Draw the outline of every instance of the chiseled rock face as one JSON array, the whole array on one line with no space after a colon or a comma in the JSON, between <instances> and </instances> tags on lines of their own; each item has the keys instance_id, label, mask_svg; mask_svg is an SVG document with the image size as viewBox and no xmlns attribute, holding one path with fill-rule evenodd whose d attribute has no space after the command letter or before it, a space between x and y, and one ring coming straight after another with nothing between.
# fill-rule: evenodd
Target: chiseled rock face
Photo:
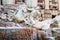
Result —
<instances>
[{"instance_id":1,"label":"chiseled rock face","mask_svg":"<svg viewBox=\"0 0 60 40\"><path fill-rule=\"evenodd\" d=\"M8 29L4 30L0 30L0 39L8 40L6 39L11 40L13 40L11 39L16 40L37 40L37 33L35 32L38 32L34 29L28 29L30 28L26 29L11 29L13 30ZM2 38L2 36L3 36L3 37Z\"/></svg>"},{"instance_id":2,"label":"chiseled rock face","mask_svg":"<svg viewBox=\"0 0 60 40\"><path fill-rule=\"evenodd\" d=\"M0 27L11 27L15 26L15 23L13 22L0 22Z\"/></svg>"}]
</instances>

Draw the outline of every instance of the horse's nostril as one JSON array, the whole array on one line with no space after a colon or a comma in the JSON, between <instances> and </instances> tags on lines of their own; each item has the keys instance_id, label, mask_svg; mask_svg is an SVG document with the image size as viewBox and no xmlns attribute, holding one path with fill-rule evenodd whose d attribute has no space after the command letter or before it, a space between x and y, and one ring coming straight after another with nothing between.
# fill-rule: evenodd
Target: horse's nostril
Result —
<instances>
[{"instance_id":1,"label":"horse's nostril","mask_svg":"<svg viewBox=\"0 0 60 40\"><path fill-rule=\"evenodd\" d=\"M56 15L52 15L52 19L56 17Z\"/></svg>"}]
</instances>

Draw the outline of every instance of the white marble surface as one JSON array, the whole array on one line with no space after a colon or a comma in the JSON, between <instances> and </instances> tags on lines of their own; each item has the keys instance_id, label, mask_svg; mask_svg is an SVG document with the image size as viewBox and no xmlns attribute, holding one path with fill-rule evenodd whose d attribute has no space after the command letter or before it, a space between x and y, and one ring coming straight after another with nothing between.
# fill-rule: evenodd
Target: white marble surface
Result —
<instances>
[{"instance_id":1,"label":"white marble surface","mask_svg":"<svg viewBox=\"0 0 60 40\"><path fill-rule=\"evenodd\" d=\"M30 27L17 27L13 26L15 27L0 27L0 29L33 29Z\"/></svg>"}]
</instances>

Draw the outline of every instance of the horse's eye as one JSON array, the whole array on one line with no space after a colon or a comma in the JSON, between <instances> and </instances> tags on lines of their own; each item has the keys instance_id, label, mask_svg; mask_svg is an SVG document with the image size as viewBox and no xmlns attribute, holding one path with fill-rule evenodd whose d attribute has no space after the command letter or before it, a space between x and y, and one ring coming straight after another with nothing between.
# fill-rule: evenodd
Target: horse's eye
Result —
<instances>
[{"instance_id":1,"label":"horse's eye","mask_svg":"<svg viewBox=\"0 0 60 40\"><path fill-rule=\"evenodd\" d=\"M52 19L56 17L56 15L52 15Z\"/></svg>"}]
</instances>

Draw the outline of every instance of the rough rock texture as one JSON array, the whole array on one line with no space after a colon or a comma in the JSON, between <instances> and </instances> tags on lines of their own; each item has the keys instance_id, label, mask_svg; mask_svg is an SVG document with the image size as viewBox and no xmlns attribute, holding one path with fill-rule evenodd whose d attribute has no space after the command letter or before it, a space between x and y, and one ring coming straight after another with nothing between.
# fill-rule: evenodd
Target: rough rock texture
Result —
<instances>
[{"instance_id":1,"label":"rough rock texture","mask_svg":"<svg viewBox=\"0 0 60 40\"><path fill-rule=\"evenodd\" d=\"M15 23L13 22L0 22L0 27L11 27L15 26Z\"/></svg>"},{"instance_id":2,"label":"rough rock texture","mask_svg":"<svg viewBox=\"0 0 60 40\"><path fill-rule=\"evenodd\" d=\"M36 30L34 29L10 29L12 30L7 29L5 30L0 30L0 39L3 40L37 40L37 38L36 35L37 37Z\"/></svg>"}]
</instances>

